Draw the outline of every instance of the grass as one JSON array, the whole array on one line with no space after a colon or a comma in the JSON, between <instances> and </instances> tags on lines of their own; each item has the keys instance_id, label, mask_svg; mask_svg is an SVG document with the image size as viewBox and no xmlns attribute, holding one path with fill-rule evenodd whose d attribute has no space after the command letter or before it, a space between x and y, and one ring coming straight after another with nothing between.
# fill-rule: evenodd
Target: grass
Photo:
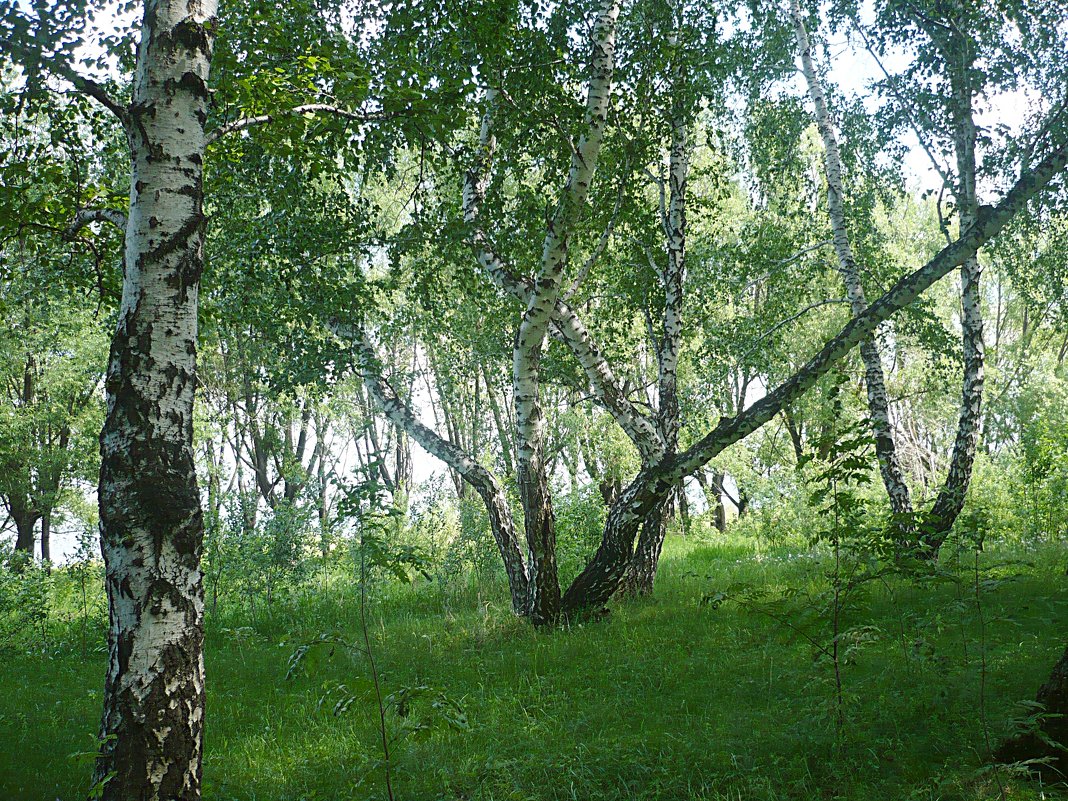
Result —
<instances>
[{"instance_id":1,"label":"grass","mask_svg":"<svg viewBox=\"0 0 1068 801\"><path fill-rule=\"evenodd\" d=\"M655 597L617 604L607 619L550 633L536 632L509 614L504 589L466 582L386 588L371 607L372 633L386 691L427 684L460 701L470 722L469 732L439 731L398 744L393 760L398 800L685 799L772 801L782 799L994 799L1000 789L987 769L979 709L980 655L985 652L990 735L995 743L1008 731L1017 701L1032 698L1065 644L1064 551L1052 546L1031 552L996 550L981 555L988 580L981 596L987 636L984 649L967 570L963 587L897 581L872 587L865 607L846 622L876 626L876 639L860 648L843 667L847 723L839 733L834 722L832 666L801 635L752 607L728 601L716 608L701 599L736 583L775 588L817 588L825 583L826 560L817 553L675 537L668 542ZM336 582L254 621L233 613L210 621L206 649L209 684L204 772L205 798L229 801L303 801L384 798L373 701L362 697L340 718L332 714L332 689L341 682L354 687L366 669L360 657L337 653L287 682L287 663L296 646L327 630L356 636L357 598L351 586ZM104 656L73 645L0 656L0 799L77 799L85 795L89 765L68 755L91 749L99 712ZM1056 798L1058 791L1007 776L1002 779L1010 799ZM822 638L817 621L805 633Z\"/></svg>"}]
</instances>

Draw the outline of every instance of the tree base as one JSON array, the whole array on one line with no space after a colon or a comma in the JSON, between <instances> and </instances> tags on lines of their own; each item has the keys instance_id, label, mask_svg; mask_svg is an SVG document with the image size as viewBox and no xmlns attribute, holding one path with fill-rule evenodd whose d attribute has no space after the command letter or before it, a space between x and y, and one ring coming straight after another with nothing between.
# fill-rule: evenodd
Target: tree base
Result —
<instances>
[{"instance_id":1,"label":"tree base","mask_svg":"<svg viewBox=\"0 0 1068 801\"><path fill-rule=\"evenodd\" d=\"M1054 668L1049 679L1039 690L1036 700L1045 713L1038 732L1026 732L1003 743L994 754L995 759L1002 763L1026 763L1047 782L1068 782L1068 648L1064 653Z\"/></svg>"}]
</instances>

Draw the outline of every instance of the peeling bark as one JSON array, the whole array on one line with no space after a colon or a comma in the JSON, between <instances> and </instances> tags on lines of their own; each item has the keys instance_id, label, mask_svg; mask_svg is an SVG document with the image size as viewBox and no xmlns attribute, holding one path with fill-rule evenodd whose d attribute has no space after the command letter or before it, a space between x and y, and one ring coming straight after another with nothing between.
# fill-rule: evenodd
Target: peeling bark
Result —
<instances>
[{"instance_id":1,"label":"peeling bark","mask_svg":"<svg viewBox=\"0 0 1068 801\"><path fill-rule=\"evenodd\" d=\"M106 373L107 411L101 438L100 516L110 620L101 745L95 778L106 801L193 801L200 798L204 693L203 632L204 599L200 561L204 531L192 449L197 332L197 297L203 261L202 173L208 100L207 80L214 39L216 0L146 1L127 127L131 156L131 181L122 304Z\"/></svg>"}]
</instances>

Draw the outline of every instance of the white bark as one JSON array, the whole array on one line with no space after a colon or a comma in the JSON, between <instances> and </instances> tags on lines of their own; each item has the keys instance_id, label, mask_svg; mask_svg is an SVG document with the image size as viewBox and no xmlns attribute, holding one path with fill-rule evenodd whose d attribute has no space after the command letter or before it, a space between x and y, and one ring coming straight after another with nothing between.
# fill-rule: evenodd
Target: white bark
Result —
<instances>
[{"instance_id":1,"label":"white bark","mask_svg":"<svg viewBox=\"0 0 1068 801\"><path fill-rule=\"evenodd\" d=\"M560 594L555 555L555 529L544 460L545 422L539 396L539 365L545 337L559 298L562 279L567 264L569 240L585 204L596 169L608 115L615 58L616 21L619 11L618 0L604 0L600 6L591 37L591 73L586 102L585 131L574 149L568 177L548 226L542 250L540 267L516 336L513 352L513 379L518 451L518 478L524 511L525 530L530 556L531 617L535 624L552 623L559 614Z\"/></svg>"},{"instance_id":2,"label":"white bark","mask_svg":"<svg viewBox=\"0 0 1068 801\"><path fill-rule=\"evenodd\" d=\"M680 101L672 122L666 198L662 191L661 222L665 239L666 267L657 270L663 283L664 299L660 341L655 343L658 361L658 427L666 458L673 457L677 449L680 424L680 411L678 393L678 365L682 333L682 321L686 272L686 225L687 185L692 153L690 113L683 109ZM666 496L643 516L639 538L620 591L647 594L652 593L671 508L670 496ZM685 92L685 68L680 64L676 69L676 92ZM659 463L660 459L643 459L643 466L650 467Z\"/></svg>"},{"instance_id":3,"label":"white bark","mask_svg":"<svg viewBox=\"0 0 1068 801\"><path fill-rule=\"evenodd\" d=\"M854 255L845 213L841 161L836 132L828 110L825 96L813 63L811 47L798 0L791 0L791 10L802 68L813 104L818 128L824 145L824 161L827 186L827 201L839 271L842 277L853 316L861 315L866 309L867 303ZM861 342L860 349L864 367L869 412L876 443L876 450L881 475L892 510L906 529L911 528L912 505L907 484L897 455L882 362L875 336L873 335Z\"/></svg>"},{"instance_id":4,"label":"white bark","mask_svg":"<svg viewBox=\"0 0 1068 801\"><path fill-rule=\"evenodd\" d=\"M590 332L574 309L562 298L558 298L552 313L551 323L555 332L571 350L590 383L593 399L609 412L635 445L643 459L658 460L664 455L664 445L654 424L624 393L621 385ZM487 91L486 108L481 124L478 155L474 166L467 174L463 190L463 207L465 219L471 229L470 240L481 269L499 288L511 295L525 306L529 306L533 290L532 281L516 275L496 252L484 231L478 225L478 217L488 178L488 165L495 145L492 133L492 116L495 105L496 90Z\"/></svg>"},{"instance_id":5,"label":"white bark","mask_svg":"<svg viewBox=\"0 0 1068 801\"><path fill-rule=\"evenodd\" d=\"M947 476L926 521L925 543L935 553L948 535L965 502L980 432L984 368L983 325L980 290L981 264L974 254L961 265L961 316L964 365L958 426ZM959 40L960 34L950 34L950 41L957 41L957 48L947 48L944 52L949 67L952 90L953 137L957 167L957 184L955 192L961 230L974 225L979 216L976 182L976 147L977 131L973 115L973 93L969 79L970 62L957 67L955 52L958 47L963 53L967 46Z\"/></svg>"},{"instance_id":6,"label":"white bark","mask_svg":"<svg viewBox=\"0 0 1068 801\"><path fill-rule=\"evenodd\" d=\"M504 489L493 475L460 447L442 437L421 422L407 404L403 402L382 375L375 349L364 331L335 323L331 327L335 334L351 341L363 380L369 394L382 409L391 422L412 437L428 452L440 459L474 488L482 498L486 506L493 534L508 577L514 613L526 615L529 593L527 570Z\"/></svg>"},{"instance_id":7,"label":"white bark","mask_svg":"<svg viewBox=\"0 0 1068 801\"><path fill-rule=\"evenodd\" d=\"M216 0L147 0L127 128L132 167L122 303L107 374L107 414L101 439L100 515L110 614L109 647L98 780L115 773L103 786L104 799L188 800L199 799L204 702L203 643L203 592L200 566L203 526L192 453L193 406L197 334L197 296L203 260L202 172L208 99L207 80L214 37Z\"/></svg>"},{"instance_id":8,"label":"white bark","mask_svg":"<svg viewBox=\"0 0 1068 801\"><path fill-rule=\"evenodd\" d=\"M793 376L736 416L721 419L715 428L689 449L656 467L645 467L620 496L609 512L601 544L593 559L569 587L561 603L565 615L604 605L616 590L631 556L633 539L644 517L682 477L692 474L725 449L767 423L787 405L799 398L838 362L896 312L912 303L923 291L974 256L979 248L994 237L1065 169L1068 159L1068 142L1057 147L1038 166L1025 172L995 207L981 207L976 223L919 269L899 280L892 288L851 321Z\"/></svg>"}]
</instances>

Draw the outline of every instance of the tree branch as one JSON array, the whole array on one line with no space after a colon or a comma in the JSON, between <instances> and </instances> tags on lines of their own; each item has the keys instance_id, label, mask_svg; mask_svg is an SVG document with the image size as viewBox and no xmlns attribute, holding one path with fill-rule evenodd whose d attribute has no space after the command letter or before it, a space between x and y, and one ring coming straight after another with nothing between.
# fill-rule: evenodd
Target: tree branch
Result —
<instances>
[{"instance_id":1,"label":"tree branch","mask_svg":"<svg viewBox=\"0 0 1068 801\"><path fill-rule=\"evenodd\" d=\"M909 305L934 283L961 265L997 234L1040 192L1063 170L1068 162L1068 143L1064 143L1033 169L1025 172L995 207L982 206L978 220L957 240L944 248L924 266L900 279L895 285L861 314L856 316L803 367L777 388L733 418L723 418L716 427L686 452L682 453L670 468L668 477L680 478L693 472L728 447L762 426L785 406L801 396L839 360L897 311Z\"/></svg>"},{"instance_id":2,"label":"tree branch","mask_svg":"<svg viewBox=\"0 0 1068 801\"><path fill-rule=\"evenodd\" d=\"M361 123L390 120L410 114L410 110L394 112L356 112L329 104L313 103L298 106L267 114L241 118L219 126L207 135L207 143L211 144L228 134L267 124L284 118L308 114L334 116Z\"/></svg>"},{"instance_id":3,"label":"tree branch","mask_svg":"<svg viewBox=\"0 0 1068 801\"><path fill-rule=\"evenodd\" d=\"M109 223L125 233L127 226L127 216L119 211L111 209L84 209L77 212L72 222L64 232L63 237L69 241L74 239L82 227L94 222L102 222Z\"/></svg>"},{"instance_id":4,"label":"tree branch","mask_svg":"<svg viewBox=\"0 0 1068 801\"><path fill-rule=\"evenodd\" d=\"M71 83L76 90L92 98L117 117L125 128L129 122L129 113L124 105L113 98L101 84L80 74L69 65L61 60L50 57L11 40L0 38L0 52L6 52L21 63L28 62L39 64L55 75Z\"/></svg>"}]
</instances>

